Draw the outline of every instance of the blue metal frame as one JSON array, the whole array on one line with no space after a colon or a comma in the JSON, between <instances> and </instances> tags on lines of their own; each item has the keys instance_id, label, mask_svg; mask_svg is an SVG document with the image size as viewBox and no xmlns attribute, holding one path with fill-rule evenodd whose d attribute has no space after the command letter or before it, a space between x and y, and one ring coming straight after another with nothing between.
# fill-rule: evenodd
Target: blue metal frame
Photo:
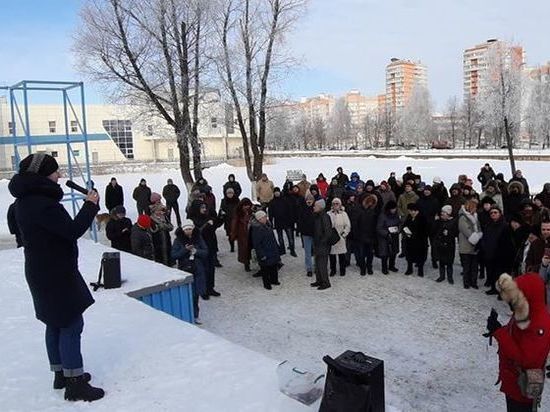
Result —
<instances>
[{"instance_id":1,"label":"blue metal frame","mask_svg":"<svg viewBox=\"0 0 550 412\"><path fill-rule=\"evenodd\" d=\"M90 166L88 141L89 137L87 131L86 119L84 86L83 82L57 81L23 80L12 86L0 88L8 90L9 94L12 128L11 138L3 139L3 144L13 144L16 168L21 159L20 148L26 146L27 155L33 152L33 146L41 144L65 144L67 152L67 169L68 178L73 180L77 177L81 178L84 186L91 188L92 184L92 178ZM42 92L49 91L60 92L63 101L64 131L63 135L50 136L32 135L30 124L29 101L29 92ZM71 189L69 192L65 192L62 201L71 202L74 217L80 208L79 202L84 200L85 196ZM85 160L84 169L79 164L72 147L72 143L84 143ZM76 89L81 106L81 114L77 113L72 103L68 92ZM70 135L69 120L69 108L76 121L81 134L75 135ZM20 109L16 93L22 94L23 102L23 116ZM106 140L110 138L106 135L94 134L92 140ZM91 236L97 243L97 232L96 225L91 226ZM18 120L24 135L18 135ZM77 173L73 173L73 168L76 168Z\"/></svg>"}]
</instances>

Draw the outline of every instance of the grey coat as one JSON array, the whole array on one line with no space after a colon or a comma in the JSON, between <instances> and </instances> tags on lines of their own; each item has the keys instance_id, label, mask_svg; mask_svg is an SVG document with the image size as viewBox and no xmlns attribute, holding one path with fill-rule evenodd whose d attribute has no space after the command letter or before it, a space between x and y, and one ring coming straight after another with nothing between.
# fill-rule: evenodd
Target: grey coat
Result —
<instances>
[{"instance_id":1,"label":"grey coat","mask_svg":"<svg viewBox=\"0 0 550 412\"><path fill-rule=\"evenodd\" d=\"M399 232L392 234L388 231L390 227L394 227L399 228L401 222L398 214L390 214L383 211L378 218L377 227L377 239L378 255L381 257L385 257L395 255L399 252Z\"/></svg>"},{"instance_id":2,"label":"grey coat","mask_svg":"<svg viewBox=\"0 0 550 412\"><path fill-rule=\"evenodd\" d=\"M473 244L468 240L474 232L481 232L479 221L476 214L471 214L465 210L464 206L460 208L458 216L458 228L459 236L458 234L459 246L459 254L469 254L473 255L477 254L476 245Z\"/></svg>"},{"instance_id":3,"label":"grey coat","mask_svg":"<svg viewBox=\"0 0 550 412\"><path fill-rule=\"evenodd\" d=\"M323 212L314 214L314 218L313 243L313 253L315 256L324 255L329 255L331 248L329 241L331 236L332 227L332 223L330 218L324 210Z\"/></svg>"}]
</instances>

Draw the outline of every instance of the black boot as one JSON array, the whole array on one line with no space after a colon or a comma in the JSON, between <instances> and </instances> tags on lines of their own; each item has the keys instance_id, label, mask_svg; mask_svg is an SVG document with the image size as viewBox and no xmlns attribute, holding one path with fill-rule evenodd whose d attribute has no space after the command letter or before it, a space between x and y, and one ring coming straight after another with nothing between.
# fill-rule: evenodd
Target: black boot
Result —
<instances>
[{"instance_id":1,"label":"black boot","mask_svg":"<svg viewBox=\"0 0 550 412\"><path fill-rule=\"evenodd\" d=\"M213 289L212 288L209 292L208 290L208 295L211 296L216 297L220 297L221 295L220 293Z\"/></svg>"},{"instance_id":2,"label":"black boot","mask_svg":"<svg viewBox=\"0 0 550 412\"><path fill-rule=\"evenodd\" d=\"M423 277L424 275L424 265L422 264L418 264L418 277Z\"/></svg>"},{"instance_id":3,"label":"black boot","mask_svg":"<svg viewBox=\"0 0 550 412\"><path fill-rule=\"evenodd\" d=\"M251 271L250 266L249 262L248 264L247 262L245 265L244 263L244 268L246 272L250 272Z\"/></svg>"},{"instance_id":4,"label":"black boot","mask_svg":"<svg viewBox=\"0 0 550 412\"><path fill-rule=\"evenodd\" d=\"M69 379L65 377L62 371L56 371L55 373L53 387L55 389L62 389L66 387L66 380ZM82 375L82 379L86 382L90 382L91 380L91 376L89 373L85 373Z\"/></svg>"},{"instance_id":5,"label":"black boot","mask_svg":"<svg viewBox=\"0 0 550 412\"><path fill-rule=\"evenodd\" d=\"M403 274L407 275L411 275L413 272L413 266L412 262L408 262L407 265L407 269L405 273Z\"/></svg>"},{"instance_id":6,"label":"black boot","mask_svg":"<svg viewBox=\"0 0 550 412\"><path fill-rule=\"evenodd\" d=\"M293 257L297 257L297 255L295 251L295 249L291 249L290 251L290 255Z\"/></svg>"},{"instance_id":7,"label":"black boot","mask_svg":"<svg viewBox=\"0 0 550 412\"><path fill-rule=\"evenodd\" d=\"M389 270L393 272L397 272L399 271L397 267L396 269L395 262L396 264L396 259L395 255L389 257Z\"/></svg>"},{"instance_id":8,"label":"black boot","mask_svg":"<svg viewBox=\"0 0 550 412\"><path fill-rule=\"evenodd\" d=\"M102 388L96 388L91 386L85 379L83 375L76 377L66 378L66 387L64 396L65 400L73 401L77 401L81 400L91 402L100 399L104 397L105 393Z\"/></svg>"},{"instance_id":9,"label":"black boot","mask_svg":"<svg viewBox=\"0 0 550 412\"><path fill-rule=\"evenodd\" d=\"M335 268L333 271L331 268L329 275L331 277L335 276L336 272Z\"/></svg>"},{"instance_id":10,"label":"black boot","mask_svg":"<svg viewBox=\"0 0 550 412\"><path fill-rule=\"evenodd\" d=\"M382 273L386 275L388 275L389 274L388 269L388 259L387 257L383 257L381 261L382 269Z\"/></svg>"},{"instance_id":11,"label":"black boot","mask_svg":"<svg viewBox=\"0 0 550 412\"><path fill-rule=\"evenodd\" d=\"M445 279L445 271L443 266L440 266L439 271L439 276L436 280L436 282L440 283L444 281Z\"/></svg>"},{"instance_id":12,"label":"black boot","mask_svg":"<svg viewBox=\"0 0 550 412\"><path fill-rule=\"evenodd\" d=\"M230 241L229 244L230 242L230 252L233 253L235 252L235 245L234 241Z\"/></svg>"},{"instance_id":13,"label":"black boot","mask_svg":"<svg viewBox=\"0 0 550 412\"><path fill-rule=\"evenodd\" d=\"M438 264L436 260L432 260L432 266L434 269L438 269Z\"/></svg>"},{"instance_id":14,"label":"black boot","mask_svg":"<svg viewBox=\"0 0 550 412\"><path fill-rule=\"evenodd\" d=\"M312 271L308 271L306 275L308 276L306 277L312 277L313 275Z\"/></svg>"}]
</instances>

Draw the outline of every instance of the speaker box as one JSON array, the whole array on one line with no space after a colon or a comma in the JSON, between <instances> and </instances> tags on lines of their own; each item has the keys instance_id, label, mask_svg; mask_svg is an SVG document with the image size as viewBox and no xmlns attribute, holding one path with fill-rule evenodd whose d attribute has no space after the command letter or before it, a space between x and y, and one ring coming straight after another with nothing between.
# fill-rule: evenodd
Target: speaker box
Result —
<instances>
[{"instance_id":1,"label":"speaker box","mask_svg":"<svg viewBox=\"0 0 550 412\"><path fill-rule=\"evenodd\" d=\"M323 358L328 367L324 393L319 412L385 412L384 364L382 360L370 357L360 352L346 351L335 359L328 356Z\"/></svg>"},{"instance_id":2,"label":"speaker box","mask_svg":"<svg viewBox=\"0 0 550 412\"><path fill-rule=\"evenodd\" d=\"M121 275L120 256L120 252L104 252L102 258L101 264L101 268L103 275L103 284L105 289L117 288L121 287Z\"/></svg>"}]
</instances>

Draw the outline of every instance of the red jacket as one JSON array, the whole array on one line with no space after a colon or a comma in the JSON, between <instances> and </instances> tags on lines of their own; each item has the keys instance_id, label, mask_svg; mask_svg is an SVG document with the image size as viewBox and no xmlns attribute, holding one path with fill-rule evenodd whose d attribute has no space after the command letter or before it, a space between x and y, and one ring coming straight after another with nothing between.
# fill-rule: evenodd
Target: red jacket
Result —
<instances>
[{"instance_id":1,"label":"red jacket","mask_svg":"<svg viewBox=\"0 0 550 412\"><path fill-rule=\"evenodd\" d=\"M543 368L550 349L550 315L546 309L545 302L545 285L539 275L534 273L527 273L516 278L515 282L526 298L529 305L528 313L529 322L520 328L513 316L507 325L497 330L493 335L499 343L499 377L501 381L501 391L514 400L524 403L531 403L531 400L522 396L518 383L519 368L528 369Z\"/></svg>"},{"instance_id":2,"label":"red jacket","mask_svg":"<svg viewBox=\"0 0 550 412\"><path fill-rule=\"evenodd\" d=\"M316 180L319 191L319 195L320 194L322 198L326 198L327 193L329 186L328 182L326 180L322 180L318 179Z\"/></svg>"}]
</instances>

